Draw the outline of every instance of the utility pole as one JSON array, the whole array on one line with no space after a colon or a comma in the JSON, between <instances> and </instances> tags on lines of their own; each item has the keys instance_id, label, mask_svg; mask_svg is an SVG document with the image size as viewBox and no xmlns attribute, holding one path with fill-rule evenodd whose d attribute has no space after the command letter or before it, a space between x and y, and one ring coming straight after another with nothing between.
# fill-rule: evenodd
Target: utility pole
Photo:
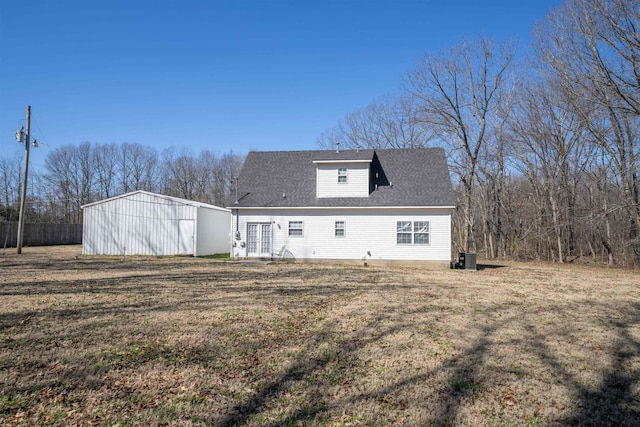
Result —
<instances>
[{"instance_id":1,"label":"utility pole","mask_svg":"<svg viewBox=\"0 0 640 427\"><path fill-rule=\"evenodd\" d=\"M27 106L26 119L26 131L25 150L25 154L24 173L23 175L20 208L19 213L19 220L17 234L17 253L21 254L22 252L25 212L27 189L28 168L29 162L30 138L30 126L31 110L30 106Z\"/></svg>"}]
</instances>

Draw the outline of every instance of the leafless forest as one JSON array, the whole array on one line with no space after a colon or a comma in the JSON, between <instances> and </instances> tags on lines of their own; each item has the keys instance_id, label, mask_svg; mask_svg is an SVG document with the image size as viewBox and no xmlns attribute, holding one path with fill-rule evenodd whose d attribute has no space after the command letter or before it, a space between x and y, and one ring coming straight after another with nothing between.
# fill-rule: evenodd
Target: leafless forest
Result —
<instances>
[{"instance_id":1,"label":"leafless forest","mask_svg":"<svg viewBox=\"0 0 640 427\"><path fill-rule=\"evenodd\" d=\"M29 186L27 222L67 222L74 223L82 221L82 205L132 191L143 190L224 206L226 196L231 190L233 177L237 175L244 157L230 152L219 155L207 150L202 151L196 155L187 149L178 150L172 147L159 154L155 149L133 143L120 143L100 144L85 142L78 145L68 145L53 150L47 155L44 171L37 171L29 176ZM2 199L0 213L3 220L17 220L23 160L19 157L0 159L0 179Z\"/></svg>"},{"instance_id":2,"label":"leafless forest","mask_svg":"<svg viewBox=\"0 0 640 427\"><path fill-rule=\"evenodd\" d=\"M475 250L487 256L520 259L538 259L562 262L580 257L629 265L640 263L640 214L638 168L640 126L640 2L624 0L570 0L552 11L532 29L530 55L518 55L516 44L508 41L500 43L485 37L464 41L442 52L428 53L407 73L398 94L380 99L346 117L318 138L319 145L331 148L336 140L349 147L414 147L443 144L448 150L451 174L456 184L458 206L454 225L456 250Z\"/></svg>"},{"instance_id":3,"label":"leafless forest","mask_svg":"<svg viewBox=\"0 0 640 427\"><path fill-rule=\"evenodd\" d=\"M376 148L446 146L458 201L454 221L454 250L473 250L488 258L535 259L563 262L579 259L624 265L640 265L640 183L638 179L640 134L640 3L627 0L569 0L551 11L532 28L530 49L511 41L497 41L485 36L464 40L441 52L428 52L404 77L397 93L381 97L359 110L352 112L317 138L319 147L332 148L337 141L343 148L372 147ZM128 191L143 189L220 205L232 187L232 180L243 160L231 152L219 156L206 150L198 154L174 149L161 152L136 144L97 144L88 142L54 149L48 156L44 169L31 178L29 213L31 221L73 222L81 219L80 205ZM1 219L16 220L21 164L21 158L0 158Z\"/></svg>"}]
</instances>

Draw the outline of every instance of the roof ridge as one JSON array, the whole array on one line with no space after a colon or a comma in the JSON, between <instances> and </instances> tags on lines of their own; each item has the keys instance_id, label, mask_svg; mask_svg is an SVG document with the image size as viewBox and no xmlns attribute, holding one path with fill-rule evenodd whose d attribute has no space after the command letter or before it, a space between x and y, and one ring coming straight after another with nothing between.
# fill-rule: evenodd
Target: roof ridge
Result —
<instances>
[{"instance_id":1,"label":"roof ridge","mask_svg":"<svg viewBox=\"0 0 640 427\"><path fill-rule=\"evenodd\" d=\"M394 151L417 150L444 150L444 147L434 146L436 147L415 147L371 148L361 148L357 149L353 148L345 149L340 149L338 153L349 152L378 151ZM249 153L308 153L319 152L336 153L335 149L318 149L316 150L250 150Z\"/></svg>"}]
</instances>

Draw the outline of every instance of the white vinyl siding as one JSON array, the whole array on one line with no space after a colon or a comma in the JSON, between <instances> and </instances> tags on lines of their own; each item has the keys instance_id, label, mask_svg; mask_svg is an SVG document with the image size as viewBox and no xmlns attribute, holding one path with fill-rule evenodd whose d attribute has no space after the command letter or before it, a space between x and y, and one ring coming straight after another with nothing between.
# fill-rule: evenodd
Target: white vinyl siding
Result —
<instances>
[{"instance_id":1,"label":"white vinyl siding","mask_svg":"<svg viewBox=\"0 0 640 427\"><path fill-rule=\"evenodd\" d=\"M197 207L196 237L196 251L195 255L200 256L215 254L229 253L229 239L231 212L227 210L213 209L205 207Z\"/></svg>"},{"instance_id":2,"label":"white vinyl siding","mask_svg":"<svg viewBox=\"0 0 640 427\"><path fill-rule=\"evenodd\" d=\"M451 260L451 210L444 208L386 208L364 209L346 209L240 209L239 228L242 233L241 240L246 240L245 231L247 222L259 222L272 223L272 246L277 253L283 246L296 259L337 259L360 260L364 259L446 261ZM415 239L415 223L429 222L428 244L397 244L397 225L398 221L406 221L412 224L411 233ZM289 237L289 221L300 221L304 221L304 237ZM349 228L344 237L336 238L336 222L344 222ZM246 257L246 250L240 245L235 245L233 256ZM417 235L423 234L419 228ZM235 217L233 221L235 227L236 221Z\"/></svg>"},{"instance_id":3,"label":"white vinyl siding","mask_svg":"<svg viewBox=\"0 0 640 427\"><path fill-rule=\"evenodd\" d=\"M331 164L318 164L316 178L317 180L316 193L317 198L336 197L369 197L369 163L354 163L349 165ZM345 169L344 175L341 175L340 169ZM344 177L344 181L340 180Z\"/></svg>"}]
</instances>

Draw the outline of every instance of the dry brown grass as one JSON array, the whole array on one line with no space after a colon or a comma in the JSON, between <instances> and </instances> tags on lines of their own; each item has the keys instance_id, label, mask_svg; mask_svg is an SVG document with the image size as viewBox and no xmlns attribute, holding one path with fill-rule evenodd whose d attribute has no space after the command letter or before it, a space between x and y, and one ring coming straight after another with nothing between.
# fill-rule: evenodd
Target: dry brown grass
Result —
<instances>
[{"instance_id":1,"label":"dry brown grass","mask_svg":"<svg viewBox=\"0 0 640 427\"><path fill-rule=\"evenodd\" d=\"M640 425L640 273L628 270L537 264L510 264L477 272L401 268L372 268L289 264L249 265L188 258L113 258L76 256L80 247L26 248L20 257L9 251L0 253L0 425L343 425Z\"/></svg>"}]
</instances>

